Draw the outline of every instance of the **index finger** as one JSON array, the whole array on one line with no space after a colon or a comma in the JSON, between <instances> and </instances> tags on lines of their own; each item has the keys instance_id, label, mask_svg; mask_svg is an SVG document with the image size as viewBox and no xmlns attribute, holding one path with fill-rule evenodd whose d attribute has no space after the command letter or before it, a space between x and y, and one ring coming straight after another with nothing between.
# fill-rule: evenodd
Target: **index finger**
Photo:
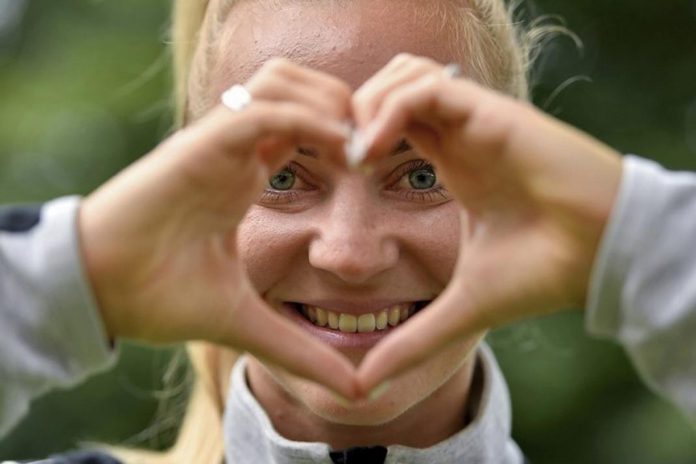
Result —
<instances>
[{"instance_id":1,"label":"index finger","mask_svg":"<svg viewBox=\"0 0 696 464\"><path fill-rule=\"evenodd\" d=\"M393 90L426 74L431 73L441 68L440 64L430 59L411 55L406 53L402 53L393 58L387 65L364 83L354 94L352 99L353 113L358 127L363 128L368 125L378 111L386 96L390 94Z\"/></svg>"}]
</instances>

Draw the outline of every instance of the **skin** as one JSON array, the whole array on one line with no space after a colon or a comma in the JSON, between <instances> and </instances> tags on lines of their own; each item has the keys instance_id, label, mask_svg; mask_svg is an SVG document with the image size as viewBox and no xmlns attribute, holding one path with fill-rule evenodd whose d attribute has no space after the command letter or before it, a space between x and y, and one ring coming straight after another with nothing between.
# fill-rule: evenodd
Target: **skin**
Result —
<instances>
[{"instance_id":1,"label":"skin","mask_svg":"<svg viewBox=\"0 0 696 464\"><path fill-rule=\"evenodd\" d=\"M381 299L408 301L430 300L445 288L454 268L461 234L459 208L446 193L422 202L404 199L409 186L390 173L420 156L413 150L376 162L374 176L365 176L331 163L327 156L312 158L299 156L294 160L308 172L310 180L296 200L286 205L263 200L251 208L239 229L239 250L253 286L270 305L279 309L282 302L330 298L355 301ZM208 77L212 94L196 96L210 101L234 82L245 82L268 57L282 56L300 65L339 77L355 90L400 51L407 51L448 63L456 58L442 44L453 43L454 36L442 29L434 35L435 23L418 20L412 8L422 8L411 2L355 1L340 7L288 2L281 8L272 8L262 2L245 2L234 8L226 23L216 67ZM482 334L473 334L392 384L388 394L379 401L362 401L345 408L323 388L254 360L249 366L249 380L253 390L281 434L295 440L326 442L337 448L378 443L427 447L462 429L474 358L471 354ZM367 351L346 349L342 352L357 365L365 357ZM422 429L423 420L429 424L428 431Z\"/></svg>"},{"instance_id":2,"label":"skin","mask_svg":"<svg viewBox=\"0 0 696 464\"><path fill-rule=\"evenodd\" d=\"M461 429L470 391L473 348L487 329L583 304L595 253L615 200L622 172L620 157L610 148L527 105L483 88L468 80L445 77L441 63L455 60L442 50L453 42L438 24L410 23L404 9L436 3L358 0L329 8L313 2L289 2L278 12L258 2L240 2L226 23L209 74L192 75L190 124L85 199L79 213L80 243L86 270L109 336L155 342L203 340L253 354L248 381L280 432L291 439L322 440L336 447L376 443L427 446ZM338 351L311 337L278 306L283 301L326 296L346 298L430 298L440 293L436 300L368 352ZM389 178L393 168L419 155L434 163L450 195L415 203L405 180ZM295 157L309 175L293 202L278 206L262 195L269 176ZM345 120L353 120L365 136L367 160L376 172L370 177L346 170L341 161L347 136ZM245 81L254 103L239 113L213 104L225 87ZM389 378L393 385L380 401L346 407L312 381L355 401ZM405 137L418 151L393 156L394 147ZM296 156L296 146L316 148L319 157ZM284 53L304 66L267 57ZM398 49L422 54L391 57Z\"/></svg>"},{"instance_id":3,"label":"skin","mask_svg":"<svg viewBox=\"0 0 696 464\"><path fill-rule=\"evenodd\" d=\"M387 379L414 368L434 354L486 328L502 326L525 318L558 312L560 308L584 308L595 256L618 193L622 172L621 156L609 147L564 124L545 115L529 105L486 90L466 79L452 79L444 74L442 65L422 57L399 56L363 86L353 100L359 120L368 122L359 126L365 133L367 159L379 159L393 142L404 134L422 153L439 167L444 181L468 218L468 234L463 234L457 264L449 286L430 307L370 352L359 368L360 387L370 389Z\"/></svg>"}]
</instances>

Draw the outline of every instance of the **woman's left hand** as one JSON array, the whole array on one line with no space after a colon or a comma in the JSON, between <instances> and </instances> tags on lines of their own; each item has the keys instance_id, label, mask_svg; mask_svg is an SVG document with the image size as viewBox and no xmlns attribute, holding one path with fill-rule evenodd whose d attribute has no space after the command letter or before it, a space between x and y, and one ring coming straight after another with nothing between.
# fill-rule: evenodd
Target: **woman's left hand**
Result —
<instances>
[{"instance_id":1,"label":"woman's left hand","mask_svg":"<svg viewBox=\"0 0 696 464\"><path fill-rule=\"evenodd\" d=\"M449 77L440 64L428 59L401 54L361 87L353 97L353 113L368 148L366 162L388 155L401 138L406 138L422 156L435 164L437 173L461 207L462 231L458 263L448 286L436 300L373 349L362 362L358 376L364 394L387 380L404 372L457 340L480 336L485 330L526 318L553 313L565 307L583 307L595 254L618 191L622 169L621 157L605 145L522 102L484 88L469 80Z\"/></svg>"}]
</instances>

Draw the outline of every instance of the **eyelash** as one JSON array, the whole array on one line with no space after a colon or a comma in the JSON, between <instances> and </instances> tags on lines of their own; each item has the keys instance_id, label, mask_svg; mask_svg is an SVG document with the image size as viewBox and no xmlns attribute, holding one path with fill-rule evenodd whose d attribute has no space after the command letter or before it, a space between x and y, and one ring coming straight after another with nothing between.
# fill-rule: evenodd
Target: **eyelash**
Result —
<instances>
[{"instance_id":1,"label":"eyelash","mask_svg":"<svg viewBox=\"0 0 696 464\"><path fill-rule=\"evenodd\" d=\"M276 190L268 186L262 193L260 200L262 203L281 204L290 203L298 199L299 193L295 190L290 190L284 191ZM279 172L285 170L291 173L296 177L304 180L302 176L298 174L298 168L291 162L280 170Z\"/></svg>"},{"instance_id":2,"label":"eyelash","mask_svg":"<svg viewBox=\"0 0 696 464\"><path fill-rule=\"evenodd\" d=\"M282 192L268 188L261 194L261 202L264 203L281 204L290 203L294 201L299 197L296 191L288 191Z\"/></svg>"},{"instance_id":3,"label":"eyelash","mask_svg":"<svg viewBox=\"0 0 696 464\"><path fill-rule=\"evenodd\" d=\"M448 199L447 191L444 186L439 183L427 190L405 189L397 190L398 194L402 196L405 200L426 203ZM430 169L436 172L433 165L428 161L421 159L414 159L399 166L391 173L389 177L397 179L389 184L390 187L394 186L400 182L404 177L414 171L425 169Z\"/></svg>"},{"instance_id":4,"label":"eyelash","mask_svg":"<svg viewBox=\"0 0 696 464\"><path fill-rule=\"evenodd\" d=\"M426 203L448 199L447 191L440 183L427 190L405 189L391 190L407 201ZM393 179L388 185L390 189L400 182L406 175L414 171L425 169L434 169L432 164L422 159L414 159L399 166L388 176ZM292 190L282 191L267 187L261 196L261 203L278 204L284 204L291 203L299 198L300 194L297 190ZM290 163L281 170L286 170L304 182L308 183L298 171L300 170L294 163Z\"/></svg>"}]
</instances>

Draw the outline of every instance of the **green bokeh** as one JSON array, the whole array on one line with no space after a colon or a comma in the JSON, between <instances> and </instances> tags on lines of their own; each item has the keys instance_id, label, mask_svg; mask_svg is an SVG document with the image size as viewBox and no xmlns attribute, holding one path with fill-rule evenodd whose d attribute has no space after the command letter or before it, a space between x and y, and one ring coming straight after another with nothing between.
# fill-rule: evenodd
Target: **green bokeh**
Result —
<instances>
[{"instance_id":1,"label":"green bokeh","mask_svg":"<svg viewBox=\"0 0 696 464\"><path fill-rule=\"evenodd\" d=\"M0 203L44 200L64 194L85 194L153 147L171 128L169 58L166 48L169 1L162 0L140 1L31 0L20 24L0 34ZM538 0L532 12L560 14L585 45L580 52L567 37L549 43L535 74L534 99L545 110L598 137L623 152L651 157L670 167L696 170L696 1L600 0ZM514 435L534 464L581 463L681 464L696 463L696 433L676 409L646 390L620 347L585 336L581 313L568 313L499 330L489 337L510 385L514 410ZM75 447L81 441L123 442L158 448L170 443L174 429L171 420L160 427L155 419L163 374L172 351L125 345L117 369L95 377L71 392L54 392L35 402L31 413L16 430L0 442L0 459L40 457ZM548 101L565 81L580 77L577 81Z\"/></svg>"}]
</instances>

